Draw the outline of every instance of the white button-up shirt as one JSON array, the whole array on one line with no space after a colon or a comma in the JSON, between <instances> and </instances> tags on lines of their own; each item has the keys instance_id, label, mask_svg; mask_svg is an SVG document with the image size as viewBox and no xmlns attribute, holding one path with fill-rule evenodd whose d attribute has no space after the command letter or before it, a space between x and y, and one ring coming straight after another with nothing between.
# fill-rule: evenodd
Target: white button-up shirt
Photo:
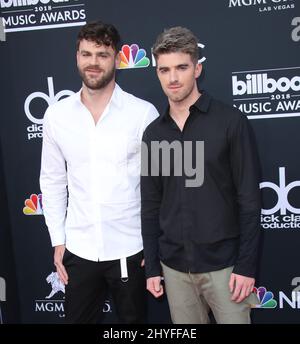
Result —
<instances>
[{"instance_id":1,"label":"white button-up shirt","mask_svg":"<svg viewBox=\"0 0 300 344\"><path fill-rule=\"evenodd\" d=\"M125 92L116 84L111 99L96 125L91 114L81 100L81 91L50 106L45 113L43 129L43 142L40 181L41 190L43 195L43 210L53 246L64 244L73 253L83 258L95 261L103 261L125 258L142 250L140 210L140 161L141 141L144 130L148 124L158 117L158 112L152 104Z\"/></svg>"}]
</instances>

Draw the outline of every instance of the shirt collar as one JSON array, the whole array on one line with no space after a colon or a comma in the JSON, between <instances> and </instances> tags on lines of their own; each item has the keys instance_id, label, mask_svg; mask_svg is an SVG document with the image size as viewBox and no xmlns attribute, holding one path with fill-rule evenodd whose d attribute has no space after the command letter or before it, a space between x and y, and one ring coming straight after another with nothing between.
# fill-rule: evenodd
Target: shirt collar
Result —
<instances>
[{"instance_id":1,"label":"shirt collar","mask_svg":"<svg viewBox=\"0 0 300 344\"><path fill-rule=\"evenodd\" d=\"M111 103L118 108L121 109L123 108L123 100L124 100L123 96L124 92L121 88L117 83L115 83L115 87L111 98L110 100L110 104Z\"/></svg>"},{"instance_id":2,"label":"shirt collar","mask_svg":"<svg viewBox=\"0 0 300 344\"><path fill-rule=\"evenodd\" d=\"M209 108L211 99L210 95L206 92L204 91L200 91L201 95L194 104L190 106L190 111L191 113L194 109L199 110L195 112L208 113ZM161 117L160 120L166 120L170 119L170 106L168 106L165 112Z\"/></svg>"},{"instance_id":3,"label":"shirt collar","mask_svg":"<svg viewBox=\"0 0 300 344\"><path fill-rule=\"evenodd\" d=\"M108 104L108 107L112 106L111 105L115 106L120 109L122 109L123 105L123 95L124 91L121 88L117 83L115 83L115 87L112 94L111 98ZM82 103L81 98L81 96L82 88L77 92L75 94L75 99L80 102Z\"/></svg>"}]
</instances>

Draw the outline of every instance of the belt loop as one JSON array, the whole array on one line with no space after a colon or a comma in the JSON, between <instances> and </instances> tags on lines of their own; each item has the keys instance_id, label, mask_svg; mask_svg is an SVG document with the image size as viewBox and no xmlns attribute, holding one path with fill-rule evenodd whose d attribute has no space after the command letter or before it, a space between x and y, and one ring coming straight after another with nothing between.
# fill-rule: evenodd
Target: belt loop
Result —
<instances>
[{"instance_id":1,"label":"belt loop","mask_svg":"<svg viewBox=\"0 0 300 344\"><path fill-rule=\"evenodd\" d=\"M125 257L126 258L122 258L120 259L121 275L121 279L123 282L127 282L128 281L128 277L127 262L127 258Z\"/></svg>"}]
</instances>

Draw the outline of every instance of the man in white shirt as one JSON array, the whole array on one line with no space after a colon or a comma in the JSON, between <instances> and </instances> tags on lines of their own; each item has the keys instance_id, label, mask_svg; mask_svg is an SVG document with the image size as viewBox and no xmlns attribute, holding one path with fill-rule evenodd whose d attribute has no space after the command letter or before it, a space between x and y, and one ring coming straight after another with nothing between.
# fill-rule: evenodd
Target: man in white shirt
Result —
<instances>
[{"instance_id":1,"label":"man in white shirt","mask_svg":"<svg viewBox=\"0 0 300 344\"><path fill-rule=\"evenodd\" d=\"M120 62L118 51L120 37L114 26L100 22L91 22L82 27L77 37L77 66L83 82L81 91L52 105L47 109L44 119L42 156L40 182L43 199L44 214L54 249L54 263L60 278L65 283L65 313L67 323L97 323L108 289L114 300L119 321L123 323L140 323L145 321L146 290L143 263L140 211L140 146L145 127L159 115L153 105L123 91L115 82L115 71Z\"/></svg>"}]
</instances>

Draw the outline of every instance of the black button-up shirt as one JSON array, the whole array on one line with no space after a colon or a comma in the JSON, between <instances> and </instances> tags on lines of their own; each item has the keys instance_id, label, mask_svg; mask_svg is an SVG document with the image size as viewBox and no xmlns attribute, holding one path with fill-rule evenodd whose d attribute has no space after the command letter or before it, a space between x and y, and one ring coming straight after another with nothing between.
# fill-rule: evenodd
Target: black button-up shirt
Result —
<instances>
[{"instance_id":1,"label":"black button-up shirt","mask_svg":"<svg viewBox=\"0 0 300 344\"><path fill-rule=\"evenodd\" d=\"M254 277L255 273L260 229L259 221L260 217L259 166L254 138L246 116L237 109L224 104L210 97L204 91L195 104L190 107L190 113L182 131L178 127L168 111L149 125L144 133L143 141L148 149L142 151L142 169L141 186L142 208L142 227L146 272L147 277L159 276L161 271L160 261L177 271L196 273L215 271L234 265L234 272L245 276ZM155 156L150 146L155 142L165 141L169 144L177 140L182 146L182 163L187 153L193 161L193 168L197 168L197 155L204 172L204 178L201 186L188 187L186 181L196 179L182 167L182 173L178 176L178 160L178 155L170 153L171 166L169 175L162 170L162 155ZM202 141L204 145L203 159L199 157L200 151L196 149L196 141ZM188 141L192 142L192 149L184 150L184 144Z\"/></svg>"}]
</instances>

